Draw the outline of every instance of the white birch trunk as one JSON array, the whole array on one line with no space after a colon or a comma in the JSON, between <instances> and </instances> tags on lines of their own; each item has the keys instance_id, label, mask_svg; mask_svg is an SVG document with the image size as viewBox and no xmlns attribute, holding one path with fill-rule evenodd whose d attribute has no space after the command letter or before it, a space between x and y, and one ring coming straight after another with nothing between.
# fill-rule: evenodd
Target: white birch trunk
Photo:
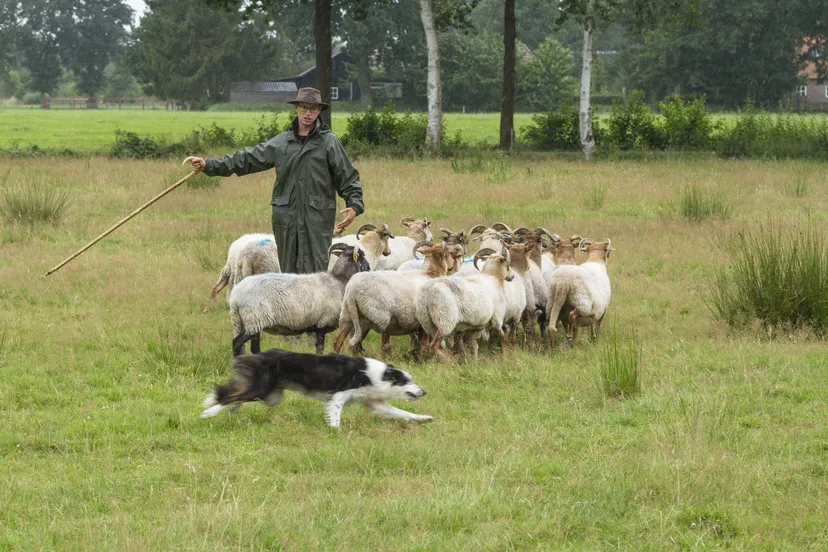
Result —
<instances>
[{"instance_id":1,"label":"white birch trunk","mask_svg":"<svg viewBox=\"0 0 828 552\"><path fill-rule=\"evenodd\" d=\"M587 0L587 8L584 20L584 36L583 47L579 118L580 124L580 137L585 160L590 161L596 146L593 134L590 106L591 79L593 48L594 12L594 0Z\"/></svg>"},{"instance_id":2,"label":"white birch trunk","mask_svg":"<svg viewBox=\"0 0 828 552\"><path fill-rule=\"evenodd\" d=\"M433 0L419 0L421 18L426 38L428 66L427 79L427 94L428 110L426 144L436 149L440 147L442 136L442 105L438 46L433 4Z\"/></svg>"}]
</instances>

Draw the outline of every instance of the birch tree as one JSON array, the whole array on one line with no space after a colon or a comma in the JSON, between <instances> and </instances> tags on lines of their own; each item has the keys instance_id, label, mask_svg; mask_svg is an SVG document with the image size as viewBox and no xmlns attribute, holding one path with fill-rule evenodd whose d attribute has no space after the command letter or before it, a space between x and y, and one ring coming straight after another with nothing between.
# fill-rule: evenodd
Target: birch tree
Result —
<instances>
[{"instance_id":1,"label":"birch tree","mask_svg":"<svg viewBox=\"0 0 828 552\"><path fill-rule=\"evenodd\" d=\"M442 93L440 81L440 72L439 53L434 8L434 0L419 0L421 18L425 34L427 50L427 122L426 145L436 149L440 147L442 139Z\"/></svg>"}]
</instances>

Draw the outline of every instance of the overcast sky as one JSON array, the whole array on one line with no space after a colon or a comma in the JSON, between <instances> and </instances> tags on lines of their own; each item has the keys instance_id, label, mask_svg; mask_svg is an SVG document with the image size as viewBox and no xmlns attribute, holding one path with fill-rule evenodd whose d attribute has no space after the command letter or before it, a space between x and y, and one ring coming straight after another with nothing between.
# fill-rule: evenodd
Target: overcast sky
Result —
<instances>
[{"instance_id":1,"label":"overcast sky","mask_svg":"<svg viewBox=\"0 0 828 552\"><path fill-rule=\"evenodd\" d=\"M140 17L140 16L144 11L146 7L144 0L126 0L126 3L131 7L132 7L135 13L135 20L137 21Z\"/></svg>"}]
</instances>

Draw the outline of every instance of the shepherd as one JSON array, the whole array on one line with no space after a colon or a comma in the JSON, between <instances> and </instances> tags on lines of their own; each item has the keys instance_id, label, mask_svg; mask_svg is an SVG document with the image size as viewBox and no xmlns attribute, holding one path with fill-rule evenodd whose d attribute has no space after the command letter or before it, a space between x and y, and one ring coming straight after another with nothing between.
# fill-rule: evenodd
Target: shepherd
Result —
<instances>
[{"instance_id":1,"label":"shepherd","mask_svg":"<svg viewBox=\"0 0 828 552\"><path fill-rule=\"evenodd\" d=\"M295 105L296 115L288 130L262 143L220 158L193 157L190 161L195 171L202 171L208 176L242 176L275 168L276 174L272 196L272 226L282 271L288 273L309 273L325 271L328 265L327 253L335 230L338 235L365 211L359 174L349 158L341 142L318 115L330 105L322 102L319 90L312 88L301 88L295 100L286 102ZM346 208L338 212L345 216L334 228L336 211L336 193L344 199Z\"/></svg>"}]
</instances>

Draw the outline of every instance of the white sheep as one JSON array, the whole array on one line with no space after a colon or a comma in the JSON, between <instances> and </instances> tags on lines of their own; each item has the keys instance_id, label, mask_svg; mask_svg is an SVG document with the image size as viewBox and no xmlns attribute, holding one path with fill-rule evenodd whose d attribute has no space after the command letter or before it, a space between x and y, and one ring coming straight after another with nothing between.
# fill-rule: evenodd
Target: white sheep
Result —
<instances>
[{"instance_id":1,"label":"white sheep","mask_svg":"<svg viewBox=\"0 0 828 552\"><path fill-rule=\"evenodd\" d=\"M470 230L469 235L481 234L470 241L474 242L480 242L480 249L492 249L496 251L502 249L502 243L511 238L513 231L509 226L501 222L497 222L490 227L481 224L476 226Z\"/></svg>"},{"instance_id":2,"label":"white sheep","mask_svg":"<svg viewBox=\"0 0 828 552\"><path fill-rule=\"evenodd\" d=\"M424 255L424 263L422 272L377 271L354 275L345 289L339 321L339 333L333 344L334 352L339 352L347 336L351 334L350 345L354 354L362 354L362 342L370 329L380 333L383 352L387 356L391 354L390 335L410 335L416 333L420 328L415 312L414 301L417 289L430 279L456 272L457 260L462 259L463 251L461 245L436 245L430 241L422 241L414 245L413 250Z\"/></svg>"},{"instance_id":3,"label":"white sheep","mask_svg":"<svg viewBox=\"0 0 828 552\"><path fill-rule=\"evenodd\" d=\"M541 270L542 258L543 235L548 236L554 241L557 236L542 228L533 231L524 227L514 230L512 237L514 241L532 246L527 250L528 260L528 269L524 277L527 282L527 316L530 322L524 325L527 341L534 342L535 336L534 322L536 318L540 326L542 338L546 338L546 315L548 299L548 286ZM534 304L535 315L528 314Z\"/></svg>"},{"instance_id":4,"label":"white sheep","mask_svg":"<svg viewBox=\"0 0 828 552\"><path fill-rule=\"evenodd\" d=\"M548 311L549 315L548 336L550 345L554 347L557 342L557 321L561 318L564 324L568 344L572 344L576 327L587 325L591 326L592 339L596 339L601 324L607 311L611 297L611 286L607 271L607 262L612 251L611 240L607 238L603 243L594 243L590 240L582 240L581 249L587 252L587 260L579 266L560 266L553 274L550 280Z\"/></svg>"},{"instance_id":5,"label":"white sheep","mask_svg":"<svg viewBox=\"0 0 828 552\"><path fill-rule=\"evenodd\" d=\"M235 272L239 253L247 244L254 243L264 244L269 242L273 243L275 248L275 242L273 234L257 233L244 235L232 242L228 250L226 262L220 273L218 280L212 290L208 303L202 311L207 312L212 305L217 294L224 288L228 286L227 295L228 300L233 287L236 281Z\"/></svg>"},{"instance_id":6,"label":"white sheep","mask_svg":"<svg viewBox=\"0 0 828 552\"><path fill-rule=\"evenodd\" d=\"M544 248L542 262L543 260L542 273L548 289L548 287L552 274L559 266L576 265L575 251L579 246L583 238L577 234L570 237L569 240L561 240L553 241L548 247Z\"/></svg>"},{"instance_id":7,"label":"white sheep","mask_svg":"<svg viewBox=\"0 0 828 552\"><path fill-rule=\"evenodd\" d=\"M233 276L234 280L233 285L238 285L244 278L252 275L270 273L280 273L281 271L278 255L278 250L274 241L267 240L263 240L259 242L252 242L245 245L238 254L236 261L236 266Z\"/></svg>"},{"instance_id":8,"label":"white sheep","mask_svg":"<svg viewBox=\"0 0 828 552\"><path fill-rule=\"evenodd\" d=\"M478 348L477 339L484 330L499 336L501 343L505 342L503 327L506 305L504 282L513 280L509 264L509 252L504 249L500 254L490 249L483 249L476 253L474 259L475 264L481 258L488 260L481 272L467 276L451 276L432 279L421 286L415 297L415 310L418 321L431 338L428 348L430 357L437 355L443 339L454 332L471 332L474 360L478 358ZM421 361L426 352L422 342L419 356Z\"/></svg>"},{"instance_id":9,"label":"white sheep","mask_svg":"<svg viewBox=\"0 0 828 552\"><path fill-rule=\"evenodd\" d=\"M406 236L397 236L388 240L390 255L378 259L376 266L373 270L396 270L404 263L415 258L413 251L414 245L419 242L432 240L433 238L430 228L431 222L426 219L420 220L408 217L401 220L401 225L408 229Z\"/></svg>"},{"instance_id":10,"label":"white sheep","mask_svg":"<svg viewBox=\"0 0 828 552\"><path fill-rule=\"evenodd\" d=\"M230 295L230 316L234 334L233 343L233 356L243 354L246 341L251 341L251 350L255 353L260 351L260 335L262 331L279 335L296 335L312 332L316 333L316 353L321 354L324 349L325 334L337 328L343 294L347 282L356 273L370 270L364 251L358 247L335 243L329 250L329 255L338 256L338 260L331 271L311 274L266 274L249 276L236 285Z\"/></svg>"},{"instance_id":11,"label":"white sheep","mask_svg":"<svg viewBox=\"0 0 828 552\"><path fill-rule=\"evenodd\" d=\"M364 224L358 229L356 234L346 235L332 240L332 245L338 244L342 244L350 246L359 246L365 253L366 258L372 270L376 270L380 259L391 254L388 240L396 238L391 232L387 224L383 224L378 228L372 224ZM332 270L337 261L335 257L329 258L328 271Z\"/></svg>"}]
</instances>

